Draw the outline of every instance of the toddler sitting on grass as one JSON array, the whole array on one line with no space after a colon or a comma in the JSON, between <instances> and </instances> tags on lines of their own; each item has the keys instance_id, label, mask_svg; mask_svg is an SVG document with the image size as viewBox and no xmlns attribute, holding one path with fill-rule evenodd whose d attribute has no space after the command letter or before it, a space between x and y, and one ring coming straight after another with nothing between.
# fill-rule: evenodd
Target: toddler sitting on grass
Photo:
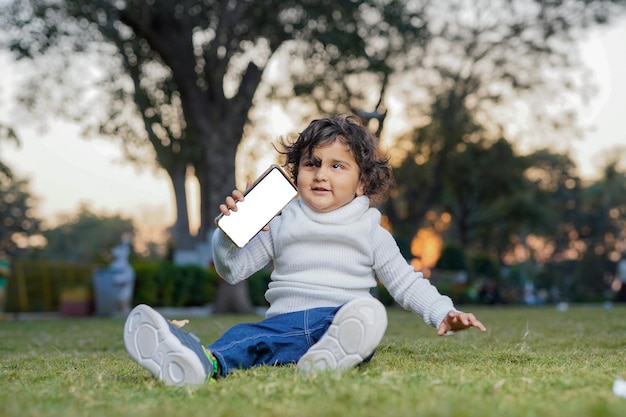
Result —
<instances>
[{"instance_id":1,"label":"toddler sitting on grass","mask_svg":"<svg viewBox=\"0 0 626 417\"><path fill-rule=\"evenodd\" d=\"M296 364L298 371L307 372L352 368L371 358L384 335L387 324L386 308L369 293L379 279L399 304L420 316L441 335L472 327L487 331L473 314L457 310L449 297L444 296L403 258L392 235L380 225L381 213L371 204L385 195L392 181L388 160L378 149L378 141L354 115L314 120L292 143L282 139L280 152L286 156L286 166L299 191L299 198L294 200L243 248L236 247L219 229L214 233L212 241L214 261L218 274L231 284L238 283L272 262L274 267L265 296L270 305L265 319L257 323L237 324L209 346L203 346L196 337L178 328L149 306L139 305L130 312L124 327L124 342L130 357L168 385L202 384L209 378L225 377L234 370L257 366ZM234 190L219 208L224 216L236 210L236 202L245 199L240 191Z\"/></svg>"}]
</instances>

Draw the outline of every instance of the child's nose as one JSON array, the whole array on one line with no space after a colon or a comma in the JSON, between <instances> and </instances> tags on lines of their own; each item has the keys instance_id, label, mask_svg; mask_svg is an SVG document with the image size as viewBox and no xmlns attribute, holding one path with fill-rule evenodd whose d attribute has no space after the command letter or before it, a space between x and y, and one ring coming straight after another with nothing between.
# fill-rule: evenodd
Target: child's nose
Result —
<instances>
[{"instance_id":1,"label":"child's nose","mask_svg":"<svg viewBox=\"0 0 626 417\"><path fill-rule=\"evenodd\" d=\"M327 170L323 167L318 167L315 171L315 180L320 181L326 180L327 176Z\"/></svg>"}]
</instances>

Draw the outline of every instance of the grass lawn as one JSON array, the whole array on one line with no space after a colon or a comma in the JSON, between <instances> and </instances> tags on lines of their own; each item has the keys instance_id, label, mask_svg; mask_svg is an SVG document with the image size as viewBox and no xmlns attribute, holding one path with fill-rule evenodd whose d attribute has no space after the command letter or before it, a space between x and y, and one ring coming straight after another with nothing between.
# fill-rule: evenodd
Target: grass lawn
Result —
<instances>
[{"instance_id":1,"label":"grass lawn","mask_svg":"<svg viewBox=\"0 0 626 417\"><path fill-rule=\"evenodd\" d=\"M389 309L389 328L372 362L339 375L325 374L306 378L295 372L295 367L263 367L235 373L224 379L193 388L165 387L127 357L122 340L123 319L76 319L0 322L0 415L5 417L50 416L72 417L77 416L185 416L377 416L481 416L626 416L626 400L611 393L615 378L626 378L626 305L607 310L599 306L577 306L561 313L554 308L482 307L470 308L489 329L485 335L474 329L449 337L440 337L418 317L395 308ZM207 344L236 322L255 320L259 317L219 316L193 319L186 329L195 333Z\"/></svg>"}]
</instances>

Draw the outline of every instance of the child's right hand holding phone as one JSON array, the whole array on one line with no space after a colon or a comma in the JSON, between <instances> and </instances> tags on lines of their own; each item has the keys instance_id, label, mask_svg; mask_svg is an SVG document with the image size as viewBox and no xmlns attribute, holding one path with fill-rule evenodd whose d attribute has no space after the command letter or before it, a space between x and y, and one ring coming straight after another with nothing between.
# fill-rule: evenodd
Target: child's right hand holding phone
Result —
<instances>
[{"instance_id":1,"label":"child's right hand holding phone","mask_svg":"<svg viewBox=\"0 0 626 417\"><path fill-rule=\"evenodd\" d=\"M265 231L269 230L268 224L297 194L297 189L278 165L272 165L243 193L234 189L230 196L226 197L224 204L219 205L220 214L215 220L216 225L240 248L244 246L261 230Z\"/></svg>"},{"instance_id":2,"label":"child's right hand holding phone","mask_svg":"<svg viewBox=\"0 0 626 417\"><path fill-rule=\"evenodd\" d=\"M226 197L225 203L220 205L219 209L222 214L226 216L230 215L230 211L237 211L237 207L236 202L244 200L244 194L240 191L236 189L232 191L231 196Z\"/></svg>"},{"instance_id":3,"label":"child's right hand holding phone","mask_svg":"<svg viewBox=\"0 0 626 417\"><path fill-rule=\"evenodd\" d=\"M244 201L245 198L243 193L236 189L232 191L230 196L226 197L225 203L220 205L219 209L222 214L229 217L231 211L236 212L237 210L237 202ZM269 231L269 225L267 225L262 228L262 231ZM250 186L250 183L247 185Z\"/></svg>"}]
</instances>

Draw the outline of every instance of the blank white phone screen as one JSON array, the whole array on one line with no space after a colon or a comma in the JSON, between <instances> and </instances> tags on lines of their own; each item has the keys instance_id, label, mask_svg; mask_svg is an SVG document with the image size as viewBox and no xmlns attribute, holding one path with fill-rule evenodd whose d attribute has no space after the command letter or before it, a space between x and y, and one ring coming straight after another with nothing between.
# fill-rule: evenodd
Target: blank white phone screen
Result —
<instances>
[{"instance_id":1,"label":"blank white phone screen","mask_svg":"<svg viewBox=\"0 0 626 417\"><path fill-rule=\"evenodd\" d=\"M240 248L246 244L297 195L297 190L276 165L271 169L267 175L245 194L244 201L237 202L237 211L233 211L227 216L221 216L217 222L218 227Z\"/></svg>"}]
</instances>

